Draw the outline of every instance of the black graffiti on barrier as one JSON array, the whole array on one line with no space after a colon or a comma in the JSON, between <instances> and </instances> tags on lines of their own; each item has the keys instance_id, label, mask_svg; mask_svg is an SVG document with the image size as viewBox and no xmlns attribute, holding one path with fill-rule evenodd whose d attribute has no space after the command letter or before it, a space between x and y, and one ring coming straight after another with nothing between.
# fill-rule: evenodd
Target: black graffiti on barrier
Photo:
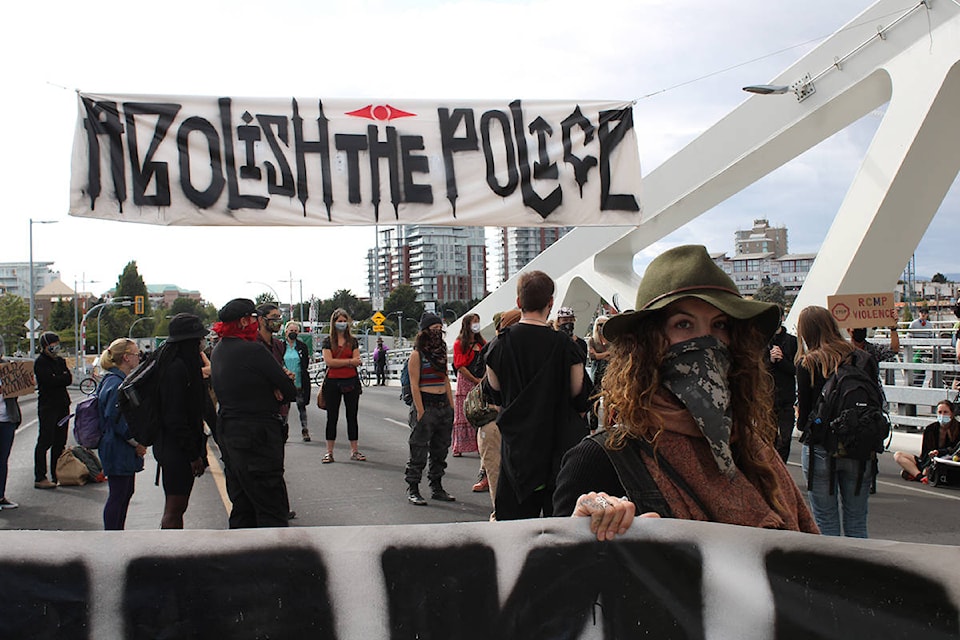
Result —
<instances>
[{"instance_id":1,"label":"black graffiti on barrier","mask_svg":"<svg viewBox=\"0 0 960 640\"><path fill-rule=\"evenodd\" d=\"M390 639L455 638L466 639L579 638L588 625L601 625L603 638L705 638L703 559L695 544L633 541L539 547L530 551L505 603L500 607L495 552L481 543L438 548L390 546L379 555L385 594L366 593L367 601L337 608L324 561L313 549L286 547L197 556L137 558L126 567L120 615L126 638L287 637L336 638L336 616L357 607L379 607L385 601ZM766 571L773 596L776 639L896 637L955 638L959 632L957 609L944 585L911 571L863 558L848 558L808 552L774 550L766 556ZM89 638L91 600L100 591L81 562L54 565L42 562L0 561L0 597L6 615L0 617L0 638Z\"/></svg>"},{"instance_id":2,"label":"black graffiti on barrier","mask_svg":"<svg viewBox=\"0 0 960 640\"><path fill-rule=\"evenodd\" d=\"M308 176L319 170L323 205L330 221L334 198L330 154L340 151L345 159L347 179L346 200L353 205L364 203L361 162L368 161L370 179L367 196L375 220L379 220L381 185L384 178L396 219L401 204L433 204L433 187L421 180L430 171L422 135L405 135L395 126L368 125L365 133L331 133L322 101L318 102L318 116L308 135L297 99L291 101L291 115L242 113L235 127L232 98L218 98L219 123L197 116L186 117L173 134L170 127L184 106L176 103L122 102L82 98L89 163L86 192L93 210L102 193L101 153L108 153L112 191L121 212L128 197L126 170L129 161L134 206L168 207L172 200L169 163L156 160L157 149L172 137L177 147L179 188L186 199L201 210L213 207L227 190L227 209L267 209L271 196L297 197L306 217L309 198ZM558 160L570 167L582 196L592 170L597 169L601 211L639 212L639 203L632 193L612 193L611 157L633 127L631 108L601 111L595 124L577 107L559 123L563 159L550 157L550 139L555 135L554 126L540 115L528 124L520 99L509 103L509 110L487 110L478 115L473 108L437 108L446 195L454 218L459 194L456 166L457 154L482 151L486 168L486 183L493 193L506 199L519 189L524 205L546 219L562 204L564 195L559 185L543 196L534 189L534 180L559 180ZM209 164L211 175L207 184L194 184L190 166L201 161ZM138 117L155 119L150 140L138 140ZM189 136L202 136L207 152L201 159L190 153ZM265 180L268 196L242 193L242 185ZM256 147L262 141L268 149L259 152L270 157L258 164ZM574 133L579 128L584 147L575 152ZM597 137L596 155L587 152ZM381 172L381 160L387 163L386 176ZM286 152L291 152L295 161L292 167ZM528 134L537 141L531 149ZM501 150L504 166L497 166Z\"/></svg>"}]
</instances>

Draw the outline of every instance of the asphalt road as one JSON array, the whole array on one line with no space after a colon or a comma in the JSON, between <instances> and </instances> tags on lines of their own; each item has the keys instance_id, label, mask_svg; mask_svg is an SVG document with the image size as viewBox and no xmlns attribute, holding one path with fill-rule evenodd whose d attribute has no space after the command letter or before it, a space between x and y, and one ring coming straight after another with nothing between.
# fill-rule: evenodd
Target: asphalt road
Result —
<instances>
[{"instance_id":1,"label":"asphalt road","mask_svg":"<svg viewBox=\"0 0 960 640\"><path fill-rule=\"evenodd\" d=\"M365 462L349 462L349 446L346 440L345 418L341 414L334 464L321 464L326 413L311 405L308 410L312 443L301 443L296 416L291 427L291 438L286 447L286 477L292 508L298 513L291 526L371 525L487 521L491 508L488 494L470 492L480 464L476 453L457 458L449 457L445 488L458 498L454 503L431 502L425 508L406 504L403 471L407 456L406 406L399 400L398 387L366 387L360 403L360 448L369 459ZM102 529L102 508L107 496L106 483L41 491L33 488L33 451L37 436L36 405L32 397L21 400L24 420L16 436L10 460L6 497L21 504L18 509L0 511L0 529L95 530ZM901 480L891 453L882 455L878 491L870 500L869 529L872 538L935 544L956 544L960 527L960 491L954 488L925 486ZM189 529L226 529L227 509L222 476L216 464L196 482L184 526ZM156 462L148 455L145 471L138 475L136 491L131 503L126 528L130 530L158 529L164 500L162 489L154 485ZM920 436L915 433L896 433L890 450L919 451ZM800 446L795 442L789 467L797 483L802 483L799 461ZM210 460L218 462L218 452L211 446ZM74 391L75 400L82 396Z\"/></svg>"}]
</instances>

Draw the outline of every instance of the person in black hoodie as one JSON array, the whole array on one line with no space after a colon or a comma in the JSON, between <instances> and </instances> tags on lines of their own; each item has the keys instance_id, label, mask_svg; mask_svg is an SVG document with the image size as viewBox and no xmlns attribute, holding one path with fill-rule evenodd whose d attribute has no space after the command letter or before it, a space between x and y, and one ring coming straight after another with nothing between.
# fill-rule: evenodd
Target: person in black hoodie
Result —
<instances>
[{"instance_id":1,"label":"person in black hoodie","mask_svg":"<svg viewBox=\"0 0 960 640\"><path fill-rule=\"evenodd\" d=\"M56 463L66 444L68 430L65 418L69 415L70 399L67 388L72 382L72 376L63 357L58 355L60 350L59 337L56 333L46 332L40 338L41 353L35 360L34 369L38 392L37 410L38 414L38 440L35 449L35 489L52 489L57 487L56 470ZM47 478L47 468L46 459L47 451L50 452L50 479Z\"/></svg>"},{"instance_id":2,"label":"person in black hoodie","mask_svg":"<svg viewBox=\"0 0 960 640\"><path fill-rule=\"evenodd\" d=\"M160 401L161 432L153 448L155 456L161 468L165 502L161 523L161 529L181 529L195 478L201 476L206 468L205 439L203 428L203 417L206 389L202 376L201 341L208 332L198 317L187 313L179 313L169 323L169 336L157 356L160 375L158 390Z\"/></svg>"},{"instance_id":3,"label":"person in black hoodie","mask_svg":"<svg viewBox=\"0 0 960 640\"><path fill-rule=\"evenodd\" d=\"M795 421L796 381L796 366L794 361L797 353L797 338L788 332L782 324L769 342L768 370L774 379L774 410L778 426L779 433L776 444L777 452L785 463L788 459L790 451ZM781 324L783 319L783 311L781 307Z\"/></svg>"}]
</instances>

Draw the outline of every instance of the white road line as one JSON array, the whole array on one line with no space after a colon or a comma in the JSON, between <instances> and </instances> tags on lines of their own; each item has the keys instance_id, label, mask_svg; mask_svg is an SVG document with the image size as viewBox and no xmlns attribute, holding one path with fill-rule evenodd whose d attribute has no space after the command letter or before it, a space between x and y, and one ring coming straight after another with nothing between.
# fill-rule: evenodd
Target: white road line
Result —
<instances>
[{"instance_id":1,"label":"white road line","mask_svg":"<svg viewBox=\"0 0 960 640\"><path fill-rule=\"evenodd\" d=\"M20 427L16 430L15 435L32 426L38 422L37 418L27 422L21 423Z\"/></svg>"},{"instance_id":2,"label":"white road line","mask_svg":"<svg viewBox=\"0 0 960 640\"><path fill-rule=\"evenodd\" d=\"M214 480L222 501L229 516L232 510L232 501L230 500L226 489L224 472L219 459L209 442L207 445L207 458L210 472Z\"/></svg>"},{"instance_id":3,"label":"white road line","mask_svg":"<svg viewBox=\"0 0 960 640\"><path fill-rule=\"evenodd\" d=\"M912 486L904 483L887 481L883 480L878 480L876 484L919 493L934 497L950 499L956 500L960 500L960 495L955 495L923 487L926 485ZM789 462L788 465L792 466L801 467L801 463ZM801 491L806 491L805 487L801 487Z\"/></svg>"},{"instance_id":4,"label":"white road line","mask_svg":"<svg viewBox=\"0 0 960 640\"><path fill-rule=\"evenodd\" d=\"M386 421L405 428L409 428L409 425L407 423L403 422L390 418L384 418L385 422Z\"/></svg>"}]
</instances>

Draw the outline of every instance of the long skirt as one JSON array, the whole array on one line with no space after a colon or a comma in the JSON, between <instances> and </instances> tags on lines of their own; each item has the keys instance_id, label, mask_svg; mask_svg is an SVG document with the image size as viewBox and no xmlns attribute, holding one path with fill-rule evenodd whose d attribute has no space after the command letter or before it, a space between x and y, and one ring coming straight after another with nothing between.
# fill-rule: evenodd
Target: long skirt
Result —
<instances>
[{"instance_id":1,"label":"long skirt","mask_svg":"<svg viewBox=\"0 0 960 640\"><path fill-rule=\"evenodd\" d=\"M464 410L464 402L467 394L477 385L461 374L457 379L457 387L454 401L455 407L452 443L452 451L454 455L478 451L477 440L477 430L467 421Z\"/></svg>"}]
</instances>

